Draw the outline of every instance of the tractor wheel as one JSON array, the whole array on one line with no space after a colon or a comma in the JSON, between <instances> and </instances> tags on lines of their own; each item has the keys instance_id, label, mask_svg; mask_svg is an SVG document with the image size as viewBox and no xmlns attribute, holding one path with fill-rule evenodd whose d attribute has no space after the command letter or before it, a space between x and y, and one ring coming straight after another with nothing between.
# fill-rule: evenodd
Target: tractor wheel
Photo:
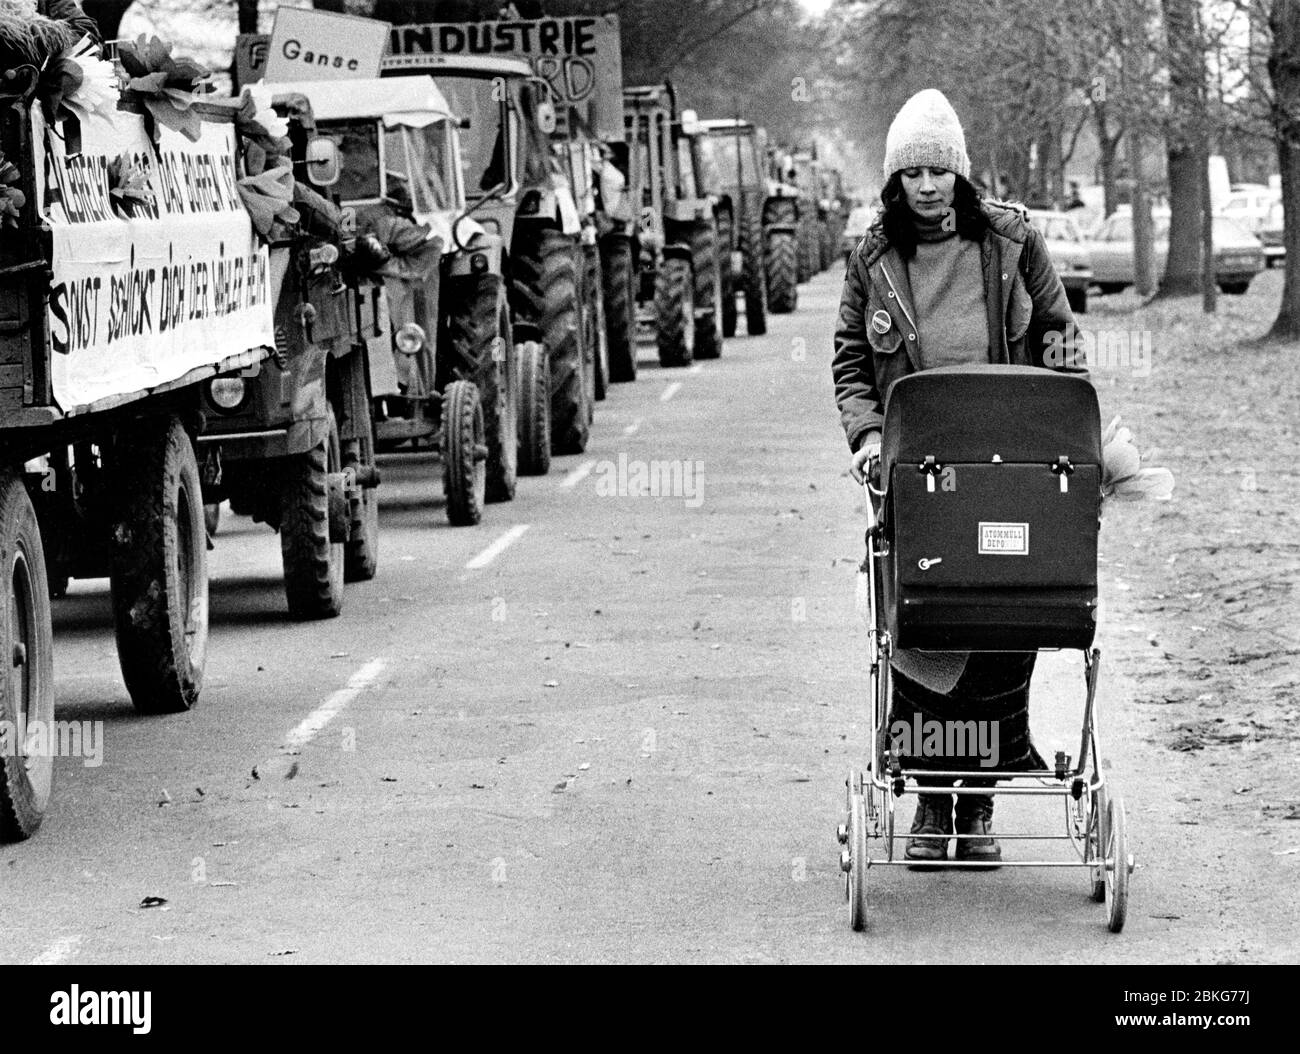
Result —
<instances>
[{"instance_id":1,"label":"tractor wheel","mask_svg":"<svg viewBox=\"0 0 1300 1054\"><path fill-rule=\"evenodd\" d=\"M452 382L444 391L442 429L442 454L444 469L444 490L446 498L448 519L454 526L470 526L480 522L486 495L486 461L485 424L478 389L473 383L461 380Z\"/></svg>"},{"instance_id":2,"label":"tractor wheel","mask_svg":"<svg viewBox=\"0 0 1300 1054\"><path fill-rule=\"evenodd\" d=\"M609 381L609 336L604 301L604 290L602 274L601 255L597 245L585 247L586 288L590 303L590 310L593 322L590 354L593 362L593 393L595 401L604 401L607 396Z\"/></svg>"},{"instance_id":3,"label":"tractor wheel","mask_svg":"<svg viewBox=\"0 0 1300 1054\"><path fill-rule=\"evenodd\" d=\"M733 217L727 213L723 213L718 219L718 267L721 278L722 296L722 334L724 338L731 338L736 335L738 322L736 299L738 279L732 268L732 248L737 246Z\"/></svg>"},{"instance_id":4,"label":"tractor wheel","mask_svg":"<svg viewBox=\"0 0 1300 1054\"><path fill-rule=\"evenodd\" d=\"M573 239L552 228L526 229L517 228L514 284L515 314L540 329L549 356L552 440L554 454L572 454L584 452L590 435L590 415L584 365L584 349L579 329L582 313L578 297L579 277L575 269L576 248Z\"/></svg>"},{"instance_id":5,"label":"tractor wheel","mask_svg":"<svg viewBox=\"0 0 1300 1054\"><path fill-rule=\"evenodd\" d=\"M457 378L471 380L479 390L487 439L486 499L489 503L511 501L515 495L518 463L518 379L515 365L509 308L503 280L497 275L483 275L471 278L454 280L451 286L451 304L447 324L457 364L453 371Z\"/></svg>"},{"instance_id":6,"label":"tractor wheel","mask_svg":"<svg viewBox=\"0 0 1300 1054\"><path fill-rule=\"evenodd\" d=\"M769 310L773 313L784 314L793 312L797 306L798 248L794 234L783 231L769 233L767 240L766 271Z\"/></svg>"},{"instance_id":7,"label":"tractor wheel","mask_svg":"<svg viewBox=\"0 0 1300 1054\"><path fill-rule=\"evenodd\" d=\"M707 220L696 225L692 231L691 240L694 288L695 342L694 359L716 359L722 354L723 335L720 303L722 292L717 252L717 235L712 220Z\"/></svg>"},{"instance_id":8,"label":"tractor wheel","mask_svg":"<svg viewBox=\"0 0 1300 1054\"><path fill-rule=\"evenodd\" d=\"M767 330L767 313L768 305L762 225L761 219L756 209L750 209L746 224L742 226L740 247L743 254L744 269L742 279L742 286L744 294L747 333L750 337L764 335Z\"/></svg>"},{"instance_id":9,"label":"tractor wheel","mask_svg":"<svg viewBox=\"0 0 1300 1054\"><path fill-rule=\"evenodd\" d=\"M350 529L345 548L345 582L368 581L374 578L377 572L379 549L379 510L378 487L362 487L360 501L350 509ZM372 473L375 468L375 451L371 426L368 419L365 423L365 435L348 441L343 450L343 470L352 469L354 473Z\"/></svg>"},{"instance_id":10,"label":"tractor wheel","mask_svg":"<svg viewBox=\"0 0 1300 1054\"><path fill-rule=\"evenodd\" d=\"M623 236L606 240L602 245L604 294L604 305L608 343L609 381L614 383L635 382L637 372L636 323L636 293L633 248L631 241Z\"/></svg>"},{"instance_id":11,"label":"tractor wheel","mask_svg":"<svg viewBox=\"0 0 1300 1054\"><path fill-rule=\"evenodd\" d=\"M545 345L535 341L528 341L516 346L517 372L519 378L518 471L522 475L541 476L548 474L551 461L549 367Z\"/></svg>"},{"instance_id":12,"label":"tractor wheel","mask_svg":"<svg viewBox=\"0 0 1300 1054\"><path fill-rule=\"evenodd\" d=\"M694 355L695 334L692 269L690 262L680 257L664 257L656 276L655 296L658 350L661 367L675 367L691 365Z\"/></svg>"},{"instance_id":13,"label":"tractor wheel","mask_svg":"<svg viewBox=\"0 0 1300 1054\"><path fill-rule=\"evenodd\" d=\"M342 609L345 574L345 542L331 537L330 476L342 472L342 460L337 422L332 408L327 408L327 431L321 442L311 450L284 459L281 493L280 535L285 588L290 616L301 621L336 617Z\"/></svg>"},{"instance_id":14,"label":"tractor wheel","mask_svg":"<svg viewBox=\"0 0 1300 1054\"><path fill-rule=\"evenodd\" d=\"M198 700L205 662L208 631L207 538L198 465L190 439L178 417L162 421L142 422L117 442L114 487L116 499L110 542L110 582L119 660L126 687L138 712L149 714L176 713L190 709Z\"/></svg>"}]
</instances>

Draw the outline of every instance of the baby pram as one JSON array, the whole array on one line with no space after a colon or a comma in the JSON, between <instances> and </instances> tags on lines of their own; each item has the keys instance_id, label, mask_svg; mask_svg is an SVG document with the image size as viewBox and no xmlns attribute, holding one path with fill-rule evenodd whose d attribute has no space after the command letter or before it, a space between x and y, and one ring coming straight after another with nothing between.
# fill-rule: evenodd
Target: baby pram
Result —
<instances>
[{"instance_id":1,"label":"baby pram","mask_svg":"<svg viewBox=\"0 0 1300 1054\"><path fill-rule=\"evenodd\" d=\"M1028 366L961 366L922 371L897 381L888 394L880 459L868 471L866 553L859 578L859 605L868 627L870 714L867 770L850 772L846 785L847 819L837 830L852 928L862 930L867 914L867 875L871 866L914 864L895 853L895 811L898 798L917 791L917 779L972 777L972 771L909 767L887 729L892 691L891 658L898 648L915 652L1083 650L1086 693L1078 751L1074 757L1059 749L1047 768L1009 770L979 769L980 781L997 780L996 786L954 787L952 792L1060 798L1065 809L1064 835L997 833L1001 841L1070 841L1076 853L1057 860L1006 860L1001 867L1086 867L1094 900L1106 903L1109 930L1118 933L1125 921L1130 871L1123 801L1110 793L1098 761L1097 688L1101 653L1093 645L1097 614L1097 557L1102 475L1101 429L1096 393L1085 378ZM957 860L944 867L985 867L985 863Z\"/></svg>"}]
</instances>

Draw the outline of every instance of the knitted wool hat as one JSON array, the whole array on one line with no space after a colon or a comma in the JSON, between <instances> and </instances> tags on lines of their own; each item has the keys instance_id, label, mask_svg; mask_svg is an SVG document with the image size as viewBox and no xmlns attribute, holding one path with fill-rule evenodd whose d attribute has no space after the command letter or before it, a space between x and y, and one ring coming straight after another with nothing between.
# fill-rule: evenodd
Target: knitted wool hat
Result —
<instances>
[{"instance_id":1,"label":"knitted wool hat","mask_svg":"<svg viewBox=\"0 0 1300 1054\"><path fill-rule=\"evenodd\" d=\"M963 131L956 113L942 92L935 89L925 89L915 94L900 108L887 133L884 166L884 175L887 181L896 171L914 167L928 167L948 169L968 179L970 168Z\"/></svg>"}]
</instances>

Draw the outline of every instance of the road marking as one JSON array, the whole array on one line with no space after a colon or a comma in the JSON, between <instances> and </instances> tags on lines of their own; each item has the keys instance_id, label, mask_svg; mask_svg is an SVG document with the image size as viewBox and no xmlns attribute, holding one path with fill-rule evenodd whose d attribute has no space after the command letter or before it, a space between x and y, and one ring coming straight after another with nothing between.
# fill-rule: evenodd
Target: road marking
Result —
<instances>
[{"instance_id":1,"label":"road marking","mask_svg":"<svg viewBox=\"0 0 1300 1054\"><path fill-rule=\"evenodd\" d=\"M511 528L466 564L466 569L471 570L481 569L487 566L499 555L522 536L529 528L529 524L520 524Z\"/></svg>"},{"instance_id":2,"label":"road marking","mask_svg":"<svg viewBox=\"0 0 1300 1054\"><path fill-rule=\"evenodd\" d=\"M623 433L624 436L633 436L639 431L644 419L639 418L624 428Z\"/></svg>"},{"instance_id":3,"label":"road marking","mask_svg":"<svg viewBox=\"0 0 1300 1054\"><path fill-rule=\"evenodd\" d=\"M568 489L574 487L591 473L595 465L595 461L589 460L582 463L572 470L560 481L559 487Z\"/></svg>"},{"instance_id":4,"label":"road marking","mask_svg":"<svg viewBox=\"0 0 1300 1054\"><path fill-rule=\"evenodd\" d=\"M668 385L660 395L660 402L668 402L682 387L681 382L675 381Z\"/></svg>"},{"instance_id":5,"label":"road marking","mask_svg":"<svg viewBox=\"0 0 1300 1054\"><path fill-rule=\"evenodd\" d=\"M37 957L31 961L29 965L39 966L44 965L56 965L71 957L84 939L79 934L58 939Z\"/></svg>"},{"instance_id":6,"label":"road marking","mask_svg":"<svg viewBox=\"0 0 1300 1054\"><path fill-rule=\"evenodd\" d=\"M687 371L689 374L696 375L704 371L704 363L694 363Z\"/></svg>"},{"instance_id":7,"label":"road marking","mask_svg":"<svg viewBox=\"0 0 1300 1054\"><path fill-rule=\"evenodd\" d=\"M364 690L372 684L386 667L386 659L374 658L353 674L345 687L334 692L315 710L289 733L280 750L281 754L294 753L309 742Z\"/></svg>"}]
</instances>

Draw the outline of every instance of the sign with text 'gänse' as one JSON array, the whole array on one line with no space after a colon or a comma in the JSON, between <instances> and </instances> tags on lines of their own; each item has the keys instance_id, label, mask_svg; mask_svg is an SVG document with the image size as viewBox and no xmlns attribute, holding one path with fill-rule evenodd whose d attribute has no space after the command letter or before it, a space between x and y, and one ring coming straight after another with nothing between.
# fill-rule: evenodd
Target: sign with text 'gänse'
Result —
<instances>
[{"instance_id":1,"label":"sign with text 'g\u00e4nse'","mask_svg":"<svg viewBox=\"0 0 1300 1054\"><path fill-rule=\"evenodd\" d=\"M377 77L391 27L388 23L309 9L280 7L276 13L267 56L265 78L269 82L364 79Z\"/></svg>"}]
</instances>

